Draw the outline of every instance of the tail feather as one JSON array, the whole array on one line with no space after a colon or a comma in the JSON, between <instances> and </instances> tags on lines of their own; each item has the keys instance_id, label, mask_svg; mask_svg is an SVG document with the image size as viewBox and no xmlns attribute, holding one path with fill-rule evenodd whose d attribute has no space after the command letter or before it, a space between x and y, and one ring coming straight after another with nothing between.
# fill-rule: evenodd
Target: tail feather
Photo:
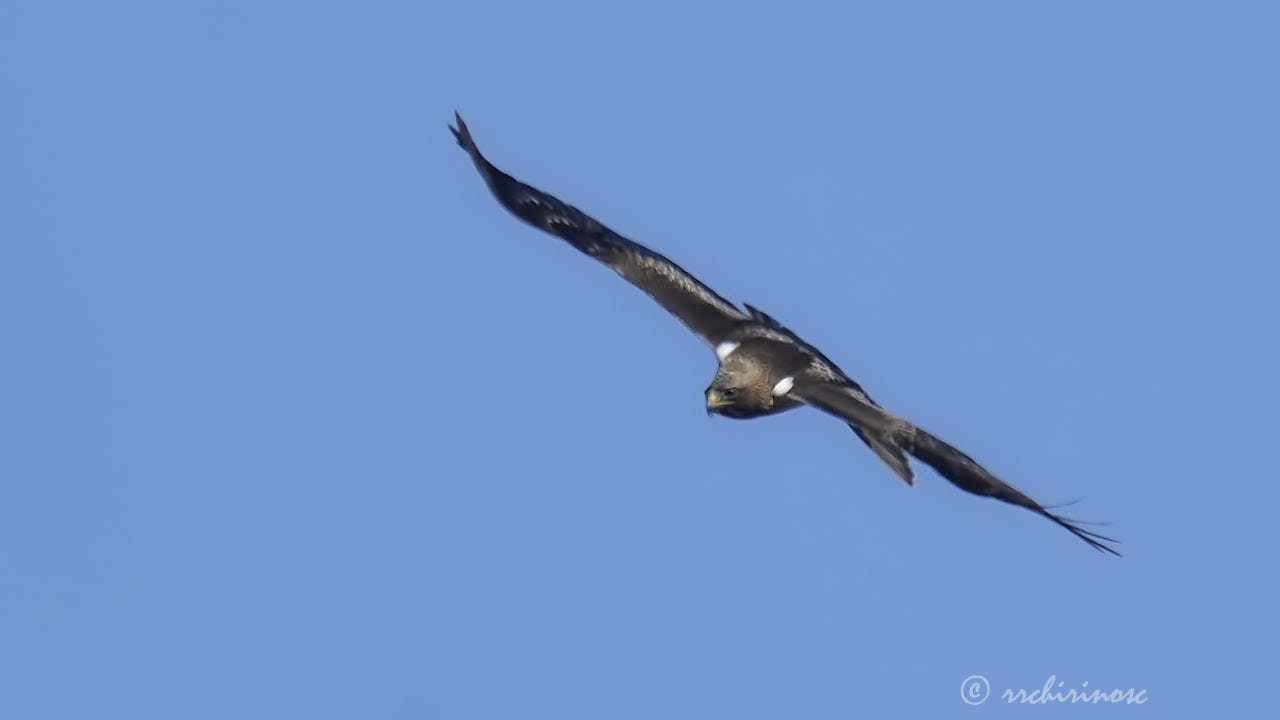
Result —
<instances>
[{"instance_id":1,"label":"tail feather","mask_svg":"<svg viewBox=\"0 0 1280 720\"><path fill-rule=\"evenodd\" d=\"M910 486L915 486L914 473L904 452L898 447L890 439L874 435L850 422L850 427L856 435L866 443L896 474Z\"/></svg>"}]
</instances>

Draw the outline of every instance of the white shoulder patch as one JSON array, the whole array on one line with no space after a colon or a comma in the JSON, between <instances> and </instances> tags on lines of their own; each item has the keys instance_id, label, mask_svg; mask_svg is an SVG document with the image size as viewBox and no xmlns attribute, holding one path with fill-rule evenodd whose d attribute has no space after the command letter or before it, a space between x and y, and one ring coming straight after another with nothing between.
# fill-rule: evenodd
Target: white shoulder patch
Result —
<instances>
[{"instance_id":1,"label":"white shoulder patch","mask_svg":"<svg viewBox=\"0 0 1280 720\"><path fill-rule=\"evenodd\" d=\"M772 395L776 397L784 395L792 389L794 385L794 377L788 376L779 381L772 390Z\"/></svg>"},{"instance_id":2,"label":"white shoulder patch","mask_svg":"<svg viewBox=\"0 0 1280 720\"><path fill-rule=\"evenodd\" d=\"M715 352L719 360L722 361L734 352L740 346L740 342L732 341L727 341L719 344L715 347Z\"/></svg>"}]
</instances>

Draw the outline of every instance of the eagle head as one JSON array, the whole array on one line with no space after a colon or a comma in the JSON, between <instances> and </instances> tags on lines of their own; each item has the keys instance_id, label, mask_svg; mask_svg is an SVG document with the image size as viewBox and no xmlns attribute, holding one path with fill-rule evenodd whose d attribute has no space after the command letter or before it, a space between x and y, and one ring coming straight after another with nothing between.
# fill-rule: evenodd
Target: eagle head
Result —
<instances>
[{"instance_id":1,"label":"eagle head","mask_svg":"<svg viewBox=\"0 0 1280 720\"><path fill-rule=\"evenodd\" d=\"M745 419L773 413L774 398L767 387L762 387L755 384L738 384L731 378L718 377L706 390L706 408L709 415L713 413L733 418Z\"/></svg>"}]
</instances>

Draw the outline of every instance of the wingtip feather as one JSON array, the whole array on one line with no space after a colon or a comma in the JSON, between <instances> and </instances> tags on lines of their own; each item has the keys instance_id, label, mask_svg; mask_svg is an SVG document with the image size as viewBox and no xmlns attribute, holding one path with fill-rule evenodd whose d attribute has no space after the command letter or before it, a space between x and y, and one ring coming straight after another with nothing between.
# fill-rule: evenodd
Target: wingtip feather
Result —
<instances>
[{"instance_id":1,"label":"wingtip feather","mask_svg":"<svg viewBox=\"0 0 1280 720\"><path fill-rule=\"evenodd\" d=\"M1111 545L1121 544L1120 540L1084 528L1077 524L1081 522L1060 516L1047 510L1042 506L1028 508L1058 524L1100 552L1109 553L1117 557L1123 557L1123 555Z\"/></svg>"},{"instance_id":2,"label":"wingtip feather","mask_svg":"<svg viewBox=\"0 0 1280 720\"><path fill-rule=\"evenodd\" d=\"M455 110L455 121L456 125L450 125L449 128L451 132L460 146L469 151L475 150L475 146L466 124L461 117L459 113Z\"/></svg>"}]
</instances>

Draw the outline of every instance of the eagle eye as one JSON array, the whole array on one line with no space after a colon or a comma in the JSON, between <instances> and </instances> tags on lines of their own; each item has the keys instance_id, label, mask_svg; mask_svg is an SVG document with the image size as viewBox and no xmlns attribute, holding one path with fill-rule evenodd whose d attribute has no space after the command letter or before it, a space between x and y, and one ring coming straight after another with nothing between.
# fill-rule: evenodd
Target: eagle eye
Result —
<instances>
[{"instance_id":1,"label":"eagle eye","mask_svg":"<svg viewBox=\"0 0 1280 720\"><path fill-rule=\"evenodd\" d=\"M731 398L737 395L737 388L727 388L721 393L723 397L727 398Z\"/></svg>"}]
</instances>

